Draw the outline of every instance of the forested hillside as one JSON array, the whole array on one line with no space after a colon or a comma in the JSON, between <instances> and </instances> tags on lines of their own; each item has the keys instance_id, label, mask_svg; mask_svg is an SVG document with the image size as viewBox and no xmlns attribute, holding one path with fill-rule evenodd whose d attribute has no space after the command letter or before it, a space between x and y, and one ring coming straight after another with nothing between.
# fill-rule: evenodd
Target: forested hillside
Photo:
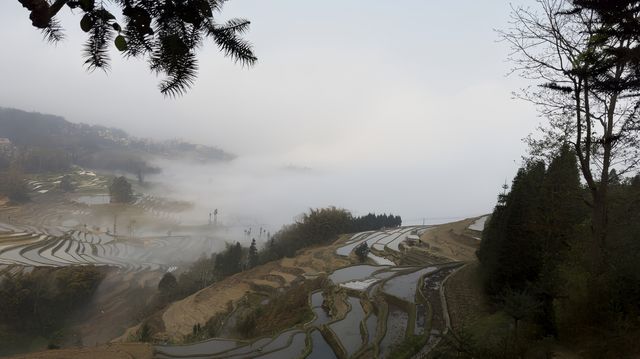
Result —
<instances>
[{"instance_id":1,"label":"forested hillside","mask_svg":"<svg viewBox=\"0 0 640 359\"><path fill-rule=\"evenodd\" d=\"M631 333L637 332L640 307L640 265L636 259L640 249L640 174L622 179L613 169L610 174L607 237L601 251L595 252L591 250L597 241L592 232L591 209L588 188L580 182L578 166L575 153L569 146L564 146L549 163L530 159L518 172L509 191L499 195L498 203L486 227L478 254L481 264L485 291L492 298L496 310L513 318L515 331L510 338L503 338L501 344L493 346L477 343L476 354L480 357L519 355L527 348L534 347L536 341L546 337L558 338L564 341L576 341L596 335L603 340L589 342L588 351L599 357L613 357L638 350Z\"/></svg>"},{"instance_id":2,"label":"forested hillside","mask_svg":"<svg viewBox=\"0 0 640 359\"><path fill-rule=\"evenodd\" d=\"M29 172L63 171L73 164L100 169L126 171L136 175L142 175L156 172L160 170L149 165L146 161L152 157L191 159L202 161L227 161L233 159L233 155L214 147L193 144L178 140L157 141L129 136L124 130L93 125L71 123L58 116L23 111L15 109L0 108L0 138L8 138L14 147L13 151L3 150L0 166L7 167L11 161L8 157L15 157L22 169Z\"/></svg>"}]
</instances>

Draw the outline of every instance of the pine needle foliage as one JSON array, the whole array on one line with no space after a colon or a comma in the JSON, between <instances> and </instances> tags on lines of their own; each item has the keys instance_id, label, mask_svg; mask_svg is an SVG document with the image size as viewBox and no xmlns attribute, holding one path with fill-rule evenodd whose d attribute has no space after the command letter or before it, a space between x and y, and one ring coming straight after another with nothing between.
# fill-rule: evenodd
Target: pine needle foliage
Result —
<instances>
[{"instance_id":1,"label":"pine needle foliage","mask_svg":"<svg viewBox=\"0 0 640 359\"><path fill-rule=\"evenodd\" d=\"M197 53L206 40L211 40L225 56L244 66L253 66L257 60L251 44L242 37L249 29L250 22L245 19L232 19L222 23L215 22L214 16L220 13L226 0L52 0L18 0L30 13L30 18L34 27L41 29L46 41L55 43L64 39L62 28L56 17L59 11L66 6L81 15L80 27L88 36L83 51L86 68L91 71L96 69L109 70L110 64L109 53L112 45L126 58L143 58L147 60L151 70L158 75L163 77L159 85L160 92L166 96L175 97L184 94L194 83L197 77L199 67Z\"/></svg>"}]
</instances>

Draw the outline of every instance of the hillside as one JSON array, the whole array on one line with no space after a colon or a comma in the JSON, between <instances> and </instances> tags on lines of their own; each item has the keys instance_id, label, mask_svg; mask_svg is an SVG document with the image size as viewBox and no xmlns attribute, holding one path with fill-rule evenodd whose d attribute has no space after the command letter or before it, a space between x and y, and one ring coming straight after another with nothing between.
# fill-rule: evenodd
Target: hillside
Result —
<instances>
[{"instance_id":1,"label":"hillside","mask_svg":"<svg viewBox=\"0 0 640 359\"><path fill-rule=\"evenodd\" d=\"M206 162L227 161L232 160L235 156L218 148L190 143L179 140L170 140L158 141L146 138L137 138L129 135L121 129L78 123L72 123L58 116L0 107L0 138L7 138L19 150L22 157L26 159L26 170L37 172L44 170L57 170L43 167L40 162L50 163L54 162L60 166L74 164L99 169L127 171L136 174L141 173L152 173L158 170L147 165L146 161L152 158L189 159ZM34 157L43 158L47 160L27 159Z\"/></svg>"}]
</instances>

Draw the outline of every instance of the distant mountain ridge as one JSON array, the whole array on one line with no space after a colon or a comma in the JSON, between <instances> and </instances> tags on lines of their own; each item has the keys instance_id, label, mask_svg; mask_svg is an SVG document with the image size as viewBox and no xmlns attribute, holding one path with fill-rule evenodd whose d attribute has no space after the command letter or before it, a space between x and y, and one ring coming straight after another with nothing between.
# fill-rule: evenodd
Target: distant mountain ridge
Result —
<instances>
[{"instance_id":1,"label":"distant mountain ridge","mask_svg":"<svg viewBox=\"0 0 640 359\"><path fill-rule=\"evenodd\" d=\"M180 158L187 157L201 161L228 161L234 159L234 155L216 147L194 144L177 139L160 141L147 138L138 138L128 135L124 130L96 125L90 125L82 123L72 123L59 116L24 111L16 109L0 107L0 137L8 138L15 146L27 146L62 149L69 152L73 155L81 152L86 154L101 151L120 151L124 150L148 155L172 158Z\"/></svg>"},{"instance_id":2,"label":"distant mountain ridge","mask_svg":"<svg viewBox=\"0 0 640 359\"><path fill-rule=\"evenodd\" d=\"M121 171L135 175L141 183L145 176L160 173L162 169L153 165L155 159L191 160L206 163L230 161L236 156L216 147L194 144L180 140L169 140L159 141L146 138L139 138L131 136L121 129L78 123L72 123L59 116L50 115L0 107L0 171L8 169L12 164L21 170L30 173L57 172L65 172L75 165L98 170Z\"/></svg>"}]
</instances>

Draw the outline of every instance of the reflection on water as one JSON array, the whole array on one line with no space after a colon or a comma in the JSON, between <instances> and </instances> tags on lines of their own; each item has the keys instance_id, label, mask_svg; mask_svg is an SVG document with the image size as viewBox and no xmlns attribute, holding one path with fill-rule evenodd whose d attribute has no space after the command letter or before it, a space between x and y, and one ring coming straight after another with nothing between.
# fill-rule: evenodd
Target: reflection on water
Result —
<instances>
[{"instance_id":1,"label":"reflection on water","mask_svg":"<svg viewBox=\"0 0 640 359\"><path fill-rule=\"evenodd\" d=\"M389 308L387 320L387 330L380 344L380 353L382 357L385 357L389 352L393 344L398 343L403 340L406 330L408 322L408 313L393 305L389 305Z\"/></svg>"},{"instance_id":2,"label":"reflection on water","mask_svg":"<svg viewBox=\"0 0 640 359\"><path fill-rule=\"evenodd\" d=\"M258 358L269 359L298 358L303 353L306 348L306 344L305 341L306 337L306 333L302 332L297 332L294 336L290 345L281 350L263 355Z\"/></svg>"},{"instance_id":3,"label":"reflection on water","mask_svg":"<svg viewBox=\"0 0 640 359\"><path fill-rule=\"evenodd\" d=\"M81 203L89 205L95 205L106 204L110 203L110 196L107 194L101 194L97 195L91 195L81 196L74 199L75 202Z\"/></svg>"},{"instance_id":4,"label":"reflection on water","mask_svg":"<svg viewBox=\"0 0 640 359\"><path fill-rule=\"evenodd\" d=\"M368 345L372 345L375 340L375 339L377 332L377 328L378 322L377 317L376 315L372 313L367 319L366 321L366 325L368 337Z\"/></svg>"},{"instance_id":5,"label":"reflection on water","mask_svg":"<svg viewBox=\"0 0 640 359\"><path fill-rule=\"evenodd\" d=\"M353 355L362 345L362 337L360 333L360 324L365 315L359 299L354 297L349 297L348 299L351 306L351 310L347 314L346 318L330 325L330 327L335 333L340 340L342 344L349 356Z\"/></svg>"},{"instance_id":6,"label":"reflection on water","mask_svg":"<svg viewBox=\"0 0 640 359\"><path fill-rule=\"evenodd\" d=\"M386 282L383 288L385 292L409 302L414 302L416 291L420 277L438 269L435 267L428 267L411 273L395 277Z\"/></svg>"},{"instance_id":7,"label":"reflection on water","mask_svg":"<svg viewBox=\"0 0 640 359\"><path fill-rule=\"evenodd\" d=\"M306 359L337 359L336 355L330 346L326 341L322 335L319 330L314 330L311 334L312 348L312 352Z\"/></svg>"},{"instance_id":8,"label":"reflection on water","mask_svg":"<svg viewBox=\"0 0 640 359\"><path fill-rule=\"evenodd\" d=\"M361 265L356 265L339 269L333 272L328 278L335 284L339 284L352 281L364 279L370 277L372 273L376 271L387 267L383 266Z\"/></svg>"},{"instance_id":9,"label":"reflection on water","mask_svg":"<svg viewBox=\"0 0 640 359\"><path fill-rule=\"evenodd\" d=\"M201 356L211 354L220 353L235 348L237 344L235 341L231 340L212 339L203 342L186 345L176 346L156 346L155 348L158 352L167 356Z\"/></svg>"}]
</instances>

